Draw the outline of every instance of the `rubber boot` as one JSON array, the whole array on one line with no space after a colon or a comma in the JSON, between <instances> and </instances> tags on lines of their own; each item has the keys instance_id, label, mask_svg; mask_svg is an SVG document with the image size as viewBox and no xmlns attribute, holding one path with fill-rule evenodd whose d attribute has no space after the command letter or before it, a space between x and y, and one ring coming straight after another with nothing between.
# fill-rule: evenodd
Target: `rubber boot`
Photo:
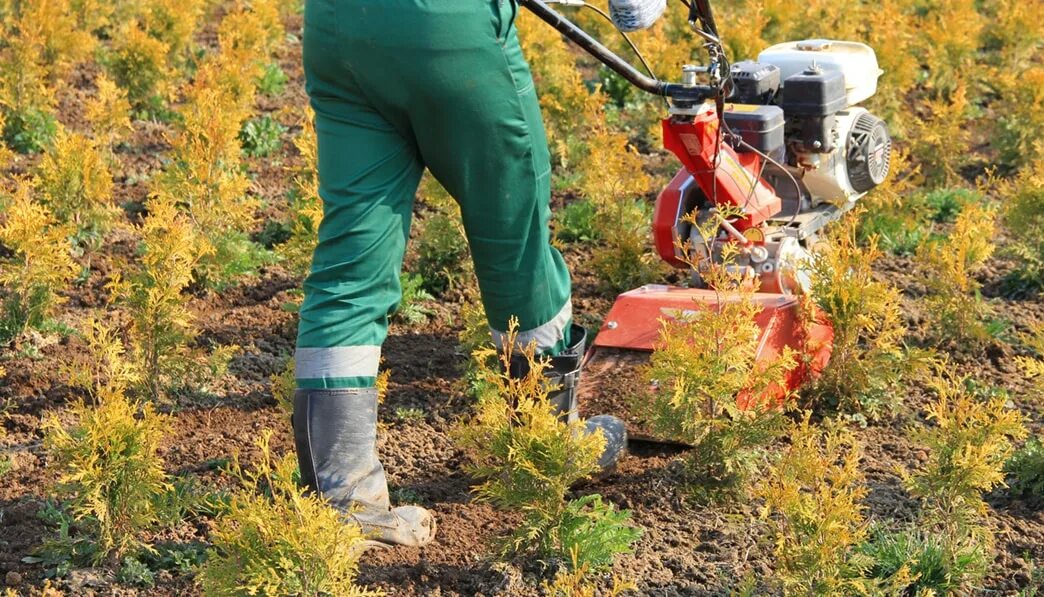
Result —
<instances>
[{"instance_id":1,"label":"rubber boot","mask_svg":"<svg viewBox=\"0 0 1044 597\"><path fill-rule=\"evenodd\" d=\"M578 412L577 388L579 383L583 358L585 354L587 330L581 326L573 324L571 328L571 345L562 352L550 358L550 367L544 370L544 374L549 383L559 388L548 393L548 400L554 404L561 420L568 422L576 421L579 417ZM607 444L598 461L601 470L597 477L603 477L615 470L616 465L625 452L627 443L627 434L624 422L613 415L597 415L587 419L585 423L587 432L592 433L601 428ZM509 375L516 377L526 376L529 370L528 361L520 354L512 358Z\"/></svg>"},{"instance_id":2,"label":"rubber boot","mask_svg":"<svg viewBox=\"0 0 1044 597\"><path fill-rule=\"evenodd\" d=\"M436 529L435 519L429 511L417 506L402 506L391 509L385 473L376 451L377 408L378 396L375 388L359 389L330 389L296 390L294 398L293 429L302 482L360 525L369 538L386 545L424 546L433 539Z\"/></svg>"}]
</instances>

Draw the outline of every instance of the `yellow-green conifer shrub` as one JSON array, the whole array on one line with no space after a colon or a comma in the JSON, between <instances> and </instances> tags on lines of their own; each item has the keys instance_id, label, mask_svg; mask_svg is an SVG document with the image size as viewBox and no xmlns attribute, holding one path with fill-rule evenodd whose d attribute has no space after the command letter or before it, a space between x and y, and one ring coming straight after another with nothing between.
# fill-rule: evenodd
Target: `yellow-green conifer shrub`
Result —
<instances>
[{"instance_id":1,"label":"yellow-green conifer shrub","mask_svg":"<svg viewBox=\"0 0 1044 597\"><path fill-rule=\"evenodd\" d=\"M927 66L927 83L933 91L948 94L964 84L974 84L979 72L975 67L980 41L980 35L988 21L978 12L976 0L925 0L915 4L912 8L917 35L915 52L922 64Z\"/></svg>"},{"instance_id":2,"label":"yellow-green conifer shrub","mask_svg":"<svg viewBox=\"0 0 1044 597\"><path fill-rule=\"evenodd\" d=\"M757 493L765 500L761 517L770 520L775 551L775 569L786 595L845 595L870 594L871 583L863 577L873 563L855 550L867 537L867 528L862 501L868 492L859 467L862 456L861 448L852 433L835 421L826 420L822 429L811 423L807 412L801 422L794 425L790 435L790 444L759 485Z\"/></svg>"},{"instance_id":3,"label":"yellow-green conifer shrub","mask_svg":"<svg viewBox=\"0 0 1044 597\"><path fill-rule=\"evenodd\" d=\"M230 10L224 17L218 27L218 52L207 57L196 73L194 85L197 89L219 89L228 94L235 103L240 121L245 120L253 107L257 80L284 36L279 9L280 3L273 0L235 1Z\"/></svg>"},{"instance_id":4,"label":"yellow-green conifer shrub","mask_svg":"<svg viewBox=\"0 0 1044 597\"><path fill-rule=\"evenodd\" d=\"M891 414L897 405L900 394L896 391L910 367L902 344L905 331L900 304L900 292L893 286L874 278L874 263L881 255L874 238L864 247L856 242L856 218L848 218L838 223L811 262L811 298L833 328L832 351L827 365L805 394L816 401L823 401L844 412L861 414L873 420Z\"/></svg>"},{"instance_id":5,"label":"yellow-green conifer shrub","mask_svg":"<svg viewBox=\"0 0 1044 597\"><path fill-rule=\"evenodd\" d=\"M167 46L170 64L184 63L191 58L193 37L207 4L206 0L146 0L139 9L144 30Z\"/></svg>"},{"instance_id":6,"label":"yellow-green conifer shrub","mask_svg":"<svg viewBox=\"0 0 1044 597\"><path fill-rule=\"evenodd\" d=\"M134 21L124 25L114 39L110 53L105 60L110 74L121 88L125 89L132 106L137 110L152 111L162 109L170 89L168 83L172 80L168 58L170 50L166 43L151 36Z\"/></svg>"},{"instance_id":7,"label":"yellow-green conifer shrub","mask_svg":"<svg viewBox=\"0 0 1044 597\"><path fill-rule=\"evenodd\" d=\"M70 511L79 528L86 528L95 544L94 559L100 560L112 553L118 556L139 546L142 533L158 524L160 519L159 497L168 490L168 483L158 451L168 425L166 417L154 412L150 404L139 404L127 398L116 384L95 387L95 404L78 403L72 407L72 423L67 425L57 416L46 422L45 446L51 467L60 475L58 492L68 500Z\"/></svg>"},{"instance_id":8,"label":"yellow-green conifer shrub","mask_svg":"<svg viewBox=\"0 0 1044 597\"><path fill-rule=\"evenodd\" d=\"M69 0L27 0L15 4L14 18L7 23L12 35L22 36L37 40L40 59L46 64L54 79L64 79L75 65L90 58L97 44L96 38L89 31L79 27Z\"/></svg>"},{"instance_id":9,"label":"yellow-green conifer shrub","mask_svg":"<svg viewBox=\"0 0 1044 597\"><path fill-rule=\"evenodd\" d=\"M505 349L499 353L491 346L480 348L474 354L479 376L485 382L487 390L479 394L474 416L454 430L458 444L471 455L470 474L484 481L474 489L481 498L507 508L530 507L556 509L560 507L566 492L571 485L590 476L597 470L597 459L606 443L601 434L587 435L582 422L565 423L559 420L547 398L548 391L543 372L548 365L535 356L533 346L521 350L521 354L530 362L530 371L525 377L511 377L506 372L517 347L513 346L517 333L517 321L513 321L505 343ZM489 365L495 355L500 362Z\"/></svg>"},{"instance_id":10,"label":"yellow-green conifer shrub","mask_svg":"<svg viewBox=\"0 0 1044 597\"><path fill-rule=\"evenodd\" d=\"M51 70L44 62L42 55L43 40L39 31L32 28L8 35L0 49L0 109L5 115L5 124L0 136L9 147L21 153L38 152L49 144L57 129L57 122L53 113L55 98L49 83Z\"/></svg>"},{"instance_id":11,"label":"yellow-green conifer shrub","mask_svg":"<svg viewBox=\"0 0 1044 597\"><path fill-rule=\"evenodd\" d=\"M982 29L981 41L984 51L983 59L1003 71L1010 72L1017 72L1033 61L1044 43L1044 29L1036 19L1035 5L1017 0L988 0L980 3L980 11L988 20L988 25ZM990 72L989 78L999 73Z\"/></svg>"},{"instance_id":12,"label":"yellow-green conifer shrub","mask_svg":"<svg viewBox=\"0 0 1044 597\"><path fill-rule=\"evenodd\" d=\"M3 170L7 168L14 157L14 153L7 147L3 137L3 132L6 126L6 116L2 109L0 109L0 170Z\"/></svg>"},{"instance_id":13,"label":"yellow-green conifer shrub","mask_svg":"<svg viewBox=\"0 0 1044 597\"><path fill-rule=\"evenodd\" d=\"M1023 374L1033 382L1035 392L1034 397L1038 400L1044 400L1044 325L1038 323L1032 327L1031 333L1022 336L1023 343L1036 354L1037 357L1021 355L1015 357L1016 362Z\"/></svg>"},{"instance_id":14,"label":"yellow-green conifer shrub","mask_svg":"<svg viewBox=\"0 0 1044 597\"><path fill-rule=\"evenodd\" d=\"M114 159L111 153L114 145L125 138L133 129L131 122L131 108L126 91L122 89L113 81L105 75L99 75L95 82L97 90L85 103L85 117L90 125L93 136L99 147L106 150L110 161Z\"/></svg>"},{"instance_id":15,"label":"yellow-green conifer shrub","mask_svg":"<svg viewBox=\"0 0 1044 597\"><path fill-rule=\"evenodd\" d=\"M93 248L100 246L104 236L112 227L118 211L112 200L113 181L103 152L95 140L81 134L60 129L52 145L44 154L39 163L37 184L40 196L60 221L75 226L78 239Z\"/></svg>"},{"instance_id":16,"label":"yellow-green conifer shrub","mask_svg":"<svg viewBox=\"0 0 1044 597\"><path fill-rule=\"evenodd\" d=\"M1027 435L1020 412L1008 406L1004 396L981 398L970 389L968 378L941 375L930 383L936 398L929 404L927 416L932 425L915 430L914 438L928 449L928 460L915 473L903 475L908 491L922 501L922 516L925 524L939 536L945 555L946 566L960 569L970 583L985 571L993 545L993 538L986 519L988 509L982 495L1005 482L1004 464L1014 452L1014 443ZM955 586L962 579L953 579Z\"/></svg>"},{"instance_id":17,"label":"yellow-green conifer shrub","mask_svg":"<svg viewBox=\"0 0 1044 597\"><path fill-rule=\"evenodd\" d=\"M302 276L308 273L318 236L318 228L323 216L323 206L318 190L317 166L317 141L314 122L314 112L308 107L301 121L302 130L294 139L293 143L301 157L301 164L293 170L293 187L291 191L289 219L290 236L286 241L275 248L277 252L292 271Z\"/></svg>"},{"instance_id":18,"label":"yellow-green conifer shrub","mask_svg":"<svg viewBox=\"0 0 1044 597\"><path fill-rule=\"evenodd\" d=\"M163 172L154 179L152 190L161 201L179 205L189 216L197 230L213 248L213 253L202 255L197 267L202 281L208 285L220 287L231 283L237 276L255 271L263 259L263 252L249 237L259 202L247 194L250 182L241 167L240 148L238 137L242 115L235 100L228 91L218 87L194 88L190 92L187 102L179 109L181 120L176 135L171 139L173 160Z\"/></svg>"},{"instance_id":19,"label":"yellow-green conifer shrub","mask_svg":"<svg viewBox=\"0 0 1044 597\"><path fill-rule=\"evenodd\" d=\"M456 442L471 458L467 471L482 482L473 489L480 499L526 514L524 521L505 546L508 551L536 551L548 556L567 557L572 537L579 553L588 553L610 543L614 546L607 557L610 563L614 552L624 551L633 539L626 530L624 513L616 512L607 504L567 503L564 497L571 486L598 471L597 459L606 445L602 433L586 434L583 421L566 422L560 421L547 397L548 389L543 373L548 364L536 357L532 345L520 352L529 363L530 371L525 377L511 377L506 373L512 354L516 354L517 321L512 320L503 352L491 347L476 350L474 360L480 389L474 415L453 429ZM607 527L601 538L587 536L582 532L570 536L569 530L590 529L584 518ZM604 567L606 557L597 558Z\"/></svg>"},{"instance_id":20,"label":"yellow-green conifer shrub","mask_svg":"<svg viewBox=\"0 0 1044 597\"><path fill-rule=\"evenodd\" d=\"M1044 157L1023 169L1015 179L1002 182L997 190L1002 202L1002 216L1009 240L1001 250L1015 260L1017 280L1031 287L1044 290Z\"/></svg>"},{"instance_id":21,"label":"yellow-green conifer shrub","mask_svg":"<svg viewBox=\"0 0 1044 597\"><path fill-rule=\"evenodd\" d=\"M911 158L918 163L927 183L933 185L953 185L960 181L959 168L966 163L971 132L967 125L970 119L970 105L965 83L959 83L950 94L938 94L922 102L917 111L922 115L908 127Z\"/></svg>"},{"instance_id":22,"label":"yellow-green conifer shrub","mask_svg":"<svg viewBox=\"0 0 1044 597\"><path fill-rule=\"evenodd\" d=\"M770 364L756 362L761 329L754 320L762 309L753 299L754 285L740 273L704 260L691 263L717 293L717 305L694 305L692 309L665 320L644 376L653 388L646 404L647 416L656 431L664 436L693 446L686 463L692 494L700 501L717 502L732 498L745 498L750 481L763 465L765 447L777 437L783 422L781 408L769 397L774 389L785 387L785 374L797 364L791 351L786 348L778 360ZM699 229L703 238L715 238L717 223L699 223L690 215L688 221ZM725 263L731 263L736 255L734 245L725 245L722 258ZM689 242L681 244L689 255Z\"/></svg>"},{"instance_id":23,"label":"yellow-green conifer shrub","mask_svg":"<svg viewBox=\"0 0 1044 597\"><path fill-rule=\"evenodd\" d=\"M96 402L100 400L100 394L113 395L122 394L140 381L140 376L135 365L129 357L118 330L91 316L81 327L80 334L86 343L86 350L73 358L72 362L63 365L62 373L68 380L69 385L87 390Z\"/></svg>"},{"instance_id":24,"label":"yellow-green conifer shrub","mask_svg":"<svg viewBox=\"0 0 1044 597\"><path fill-rule=\"evenodd\" d=\"M986 321L993 311L979 294L980 283L973 276L981 269L996 248L991 241L995 230L996 213L993 208L978 202L969 202L963 208L949 234L943 239L930 239L917 249L917 263L925 281L927 293L924 299L925 314L932 327L930 333L938 340L960 342L966 345L980 346L990 341L991 333Z\"/></svg>"},{"instance_id":25,"label":"yellow-green conifer shrub","mask_svg":"<svg viewBox=\"0 0 1044 597\"><path fill-rule=\"evenodd\" d=\"M297 462L291 454L278 461L271 453L269 431L258 440L260 458L252 470L245 469L237 460L231 470L243 486L233 493L227 511L218 518L210 535L212 549L199 577L204 595L218 596L261 595L277 597L289 595L306 596L333 595L348 597L360 597L383 594L378 591L365 589L356 584L358 562L366 538L360 528L317 496L308 492L295 481Z\"/></svg>"},{"instance_id":26,"label":"yellow-green conifer shrub","mask_svg":"<svg viewBox=\"0 0 1044 597\"><path fill-rule=\"evenodd\" d=\"M196 230L190 220L168 201L153 197L147 204L149 214L141 227L142 241L140 266L125 279L117 278L111 284L115 294L129 309L132 318L129 333L134 356L146 394L155 400L159 398L167 386L182 382L207 359L192 346L197 334L194 314L188 309L188 298L183 293L193 280L193 272L202 257L211 251L209 244Z\"/></svg>"},{"instance_id":27,"label":"yellow-green conifer shrub","mask_svg":"<svg viewBox=\"0 0 1044 597\"><path fill-rule=\"evenodd\" d=\"M12 196L0 199L4 219L0 225L0 243L14 254L0 263L0 294L2 298L2 311L0 315L0 340L6 341L18 336L28 328L41 325L63 299L58 294L80 270L71 256L68 238L72 233L71 229L57 221L49 209L34 198L35 190L29 181L19 180Z\"/></svg>"},{"instance_id":28,"label":"yellow-green conifer shrub","mask_svg":"<svg viewBox=\"0 0 1044 597\"><path fill-rule=\"evenodd\" d=\"M558 164L568 171L579 172L583 165L587 139L591 133L590 128L603 121L602 107L605 99L600 92L593 94L586 88L574 56L566 45L560 34L526 11L521 11L517 19L520 42L527 56L540 58L533 61L531 65L538 90L548 139Z\"/></svg>"},{"instance_id":29,"label":"yellow-green conifer shrub","mask_svg":"<svg viewBox=\"0 0 1044 597\"><path fill-rule=\"evenodd\" d=\"M651 210L644 209L641 200L650 187L650 180L642 169L642 162L634 148L629 146L625 135L609 130L598 124L598 131L588 139L588 153L585 159L593 166L585 170L578 189L583 196L591 200L595 207L594 222L603 240L592 252L591 266L605 288L613 292L628 290L658 279L663 270L662 263L649 248Z\"/></svg>"}]
</instances>

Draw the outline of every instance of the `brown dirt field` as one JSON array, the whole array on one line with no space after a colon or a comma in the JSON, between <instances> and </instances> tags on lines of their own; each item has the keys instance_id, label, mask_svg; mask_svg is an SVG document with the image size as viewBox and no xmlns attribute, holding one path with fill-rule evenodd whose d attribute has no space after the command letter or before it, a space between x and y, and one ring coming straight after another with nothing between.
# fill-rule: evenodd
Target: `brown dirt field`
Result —
<instances>
[{"instance_id":1,"label":"brown dirt field","mask_svg":"<svg viewBox=\"0 0 1044 597\"><path fill-rule=\"evenodd\" d=\"M474 500L463 467L466 458L450 439L449 430L471 407L459 381L466 358L455 349L459 303L435 306L444 315L422 326L394 325L385 346L386 366L392 371L390 391L379 413L384 430L379 448L394 493L431 508L439 519L439 538L429 547L368 554L363 560L360 582L393 595L532 595L548 573L539 563L520 559L501 564L494 555L495 540L512 529L517 517ZM294 345L295 315L284 308L301 281L276 265L229 291L194 297L204 344L237 344L243 348L231 364L230 375L206 396L162 405L173 420L162 454L171 472L196 475L207 488L229 487L232 482L218 464L240 454L247 464L256 452L253 443L263 429L274 430L273 446L280 455L291 449L288 420L273 399L269 377L280 372ZM576 490L577 495L598 492L622 508L628 508L645 532L632 555L621 557L613 572L636 581L641 595L728 595L747 574L767 579L773 568L772 548L753 503L710 507L693 506L678 483L681 447L635 442L613 476ZM0 482L0 576L17 591L34 595L45 583L43 567L21 561L52 533L38 517L56 479L44 464L41 423L81 396L64 382L61 368L83 349L76 339L32 335L19 347L9 347L0 357L9 374L0 380L0 405L4 405L2 452L13 456L15 466ZM902 488L895 467L924 461L926 453L907 439L906 428L920 417L921 391L911 386L907 413L856 432L866 451L863 466L871 492L865 504L871 521L913 521L917 505ZM999 490L989 497L990 519L997 536L997 557L983 588L984 594L1011 595L1031 585L1032 570L1044 567L1044 503L1016 499ZM127 221L135 221L148 187L143 181L159 167L166 146L164 125L138 121L132 139L118 151L123 170L117 173L116 201L127 205ZM1044 432L1044 400L1030 398L1030 386L1012 367L1013 347L998 343L981 354L950 350L962 371L1009 390L1036 435ZM127 231L115 231L101 254L92 256L88 281L70 291L60 322L73 327L106 302L105 283L133 254L135 239ZM138 590L115 582L111 569L78 570L54 584L71 594L184 595L198 591L190 575L160 573L156 589ZM985 292L1000 314L1021 330L1044 322L1044 304L1039 297L1003 297L999 280L1012 265L997 258L984 274ZM285 138L286 155L250 161L255 193L271 203L263 215L277 215L289 184L284 168L293 164L292 129ZM598 291L583 251L569 248L565 253L575 275L576 310L597 326L612 300ZM262 107L289 120L304 103L298 45L290 45L280 61L291 79L282 98L262 101ZM903 302L912 328L910 342L918 342L920 318L914 300L919 290L908 259L888 256L881 265L881 275L908 290ZM619 413L634 393L634 373L623 369L609 372L624 381L604 384L605 392L583 407L603 406ZM205 541L210 520L197 516L156 537L172 541ZM83 94L75 90L62 100L63 114L76 114ZM421 409L423 419L399 420L394 413L401 408ZM24 158L12 171L25 171L30 165ZM93 74L84 72L82 86L88 86Z\"/></svg>"}]
</instances>

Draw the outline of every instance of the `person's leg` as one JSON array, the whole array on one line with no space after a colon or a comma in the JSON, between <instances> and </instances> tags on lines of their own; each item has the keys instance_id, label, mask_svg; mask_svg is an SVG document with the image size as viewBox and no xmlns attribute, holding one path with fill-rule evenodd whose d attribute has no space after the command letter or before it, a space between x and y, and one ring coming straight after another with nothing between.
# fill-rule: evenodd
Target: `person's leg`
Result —
<instances>
[{"instance_id":1,"label":"person's leg","mask_svg":"<svg viewBox=\"0 0 1044 597\"><path fill-rule=\"evenodd\" d=\"M318 145L319 191L325 208L310 273L305 282L295 359L298 390L295 394L293 424L302 481L334 506L346 512L378 540L388 543L421 545L431 540L435 532L434 518L419 507L390 508L386 478L376 452L377 392L374 386L389 315L400 299L399 273L407 239L414 195L423 169L412 138L390 122L368 100L342 61L344 49L334 15L336 0L309 0L305 8L304 62L308 93L315 112Z\"/></svg>"},{"instance_id":2,"label":"person's leg","mask_svg":"<svg viewBox=\"0 0 1044 597\"><path fill-rule=\"evenodd\" d=\"M529 66L522 55L513 22L518 7L513 0L485 0L485 12L462 19L459 14L432 15L429 26L455 30L455 38L440 46L414 75L422 92L410 99L407 109L424 163L460 205L493 340L500 345L512 316L519 319L518 343L524 346L534 341L539 353L551 357L547 377L556 388L548 397L565 417L576 418L575 390L585 349L586 332L572 323L570 275L560 253L550 245L549 217L551 163L539 103ZM589 430L601 429L608 445L600 460L604 470L613 467L627 441L623 423L614 417L600 416L588 420ZM512 368L512 375L525 375L526 367L520 360Z\"/></svg>"},{"instance_id":3,"label":"person's leg","mask_svg":"<svg viewBox=\"0 0 1044 597\"><path fill-rule=\"evenodd\" d=\"M549 210L551 164L539 104L528 65L522 57L513 25L517 5L511 0L485 0L479 15L471 19L466 41L445 50L426 65L426 94L410 104L410 115L421 152L430 171L459 202L489 324L498 346L512 316L519 318L519 344L535 341L539 353L557 355L569 346L572 315L569 273L560 253L550 245Z\"/></svg>"}]
</instances>

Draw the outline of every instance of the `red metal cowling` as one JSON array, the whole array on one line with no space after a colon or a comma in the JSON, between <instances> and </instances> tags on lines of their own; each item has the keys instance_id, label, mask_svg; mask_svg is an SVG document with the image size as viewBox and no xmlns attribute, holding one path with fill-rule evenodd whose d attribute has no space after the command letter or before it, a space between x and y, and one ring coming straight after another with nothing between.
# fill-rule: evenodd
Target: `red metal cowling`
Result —
<instances>
[{"instance_id":1,"label":"red metal cowling","mask_svg":"<svg viewBox=\"0 0 1044 597\"><path fill-rule=\"evenodd\" d=\"M716 110L712 107L702 109L694 118L682 120L672 117L662 121L664 146L678 157L688 172L694 176L703 194L718 205L730 205L741 208L747 215L733 224L740 230L760 225L778 213L782 207L782 202L771 187L757 176L760 162L756 154L744 154L742 158L728 145L720 141L718 133L719 128Z\"/></svg>"},{"instance_id":2,"label":"red metal cowling","mask_svg":"<svg viewBox=\"0 0 1044 597\"><path fill-rule=\"evenodd\" d=\"M792 296L768 293L755 293L752 298L763 308L755 321L761 329L756 357L758 363L771 363L778 358L785 347L789 347L799 355L799 364L786 375L786 388L773 388L762 400L780 401L787 394L786 390L795 390L825 368L830 356L833 334L831 327L817 317L808 322L802 321L800 298ZM720 298L737 301L736 297L721 295L712 290L683 288L660 285L649 285L621 294L616 300L593 343L595 347L615 348L650 352L655 348L664 319L672 319L696 309L716 308ZM742 394L736 398L742 408L751 404L751 396Z\"/></svg>"},{"instance_id":3,"label":"red metal cowling","mask_svg":"<svg viewBox=\"0 0 1044 597\"><path fill-rule=\"evenodd\" d=\"M680 251L676 239L678 239L677 223L680 218L685 215L686 205L686 199L694 184L694 177L682 168L658 196L655 205L653 217L653 239L655 247L661 259L676 268L689 268L688 264L679 257Z\"/></svg>"}]
</instances>

